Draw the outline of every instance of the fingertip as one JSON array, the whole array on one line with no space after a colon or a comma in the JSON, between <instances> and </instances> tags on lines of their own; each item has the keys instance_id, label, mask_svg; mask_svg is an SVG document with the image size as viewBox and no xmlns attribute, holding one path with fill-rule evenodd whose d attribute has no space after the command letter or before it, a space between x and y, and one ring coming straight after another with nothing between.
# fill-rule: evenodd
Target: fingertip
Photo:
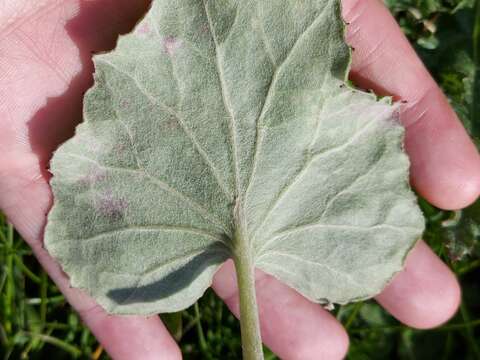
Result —
<instances>
[{"instance_id":1,"label":"fingertip","mask_svg":"<svg viewBox=\"0 0 480 360\"><path fill-rule=\"evenodd\" d=\"M480 155L479 160L476 167L472 169L472 174L467 177L467 181L463 185L461 195L461 202L458 203L454 209L458 209L466 207L472 205L480 196Z\"/></svg>"},{"instance_id":2,"label":"fingertip","mask_svg":"<svg viewBox=\"0 0 480 360\"><path fill-rule=\"evenodd\" d=\"M408 257L404 270L396 276L393 280L376 299L382 306L401 322L411 327L419 329L427 329L436 327L448 321L456 312L460 304L461 292L459 284L455 276L451 271L433 252L422 240L412 251Z\"/></svg>"},{"instance_id":3,"label":"fingertip","mask_svg":"<svg viewBox=\"0 0 480 360\"><path fill-rule=\"evenodd\" d=\"M343 335L341 337L341 343L339 347L341 350L339 353L339 359L343 359L346 358L350 344L349 336L348 335L344 328L342 326L343 331Z\"/></svg>"},{"instance_id":4,"label":"fingertip","mask_svg":"<svg viewBox=\"0 0 480 360\"><path fill-rule=\"evenodd\" d=\"M311 333L295 337L295 342L292 344L290 353L285 349L282 353L288 356L283 358L294 360L305 360L310 359L315 360L319 359L340 360L345 358L349 348L350 340L347 332L340 322L328 312L320 307L319 305L315 304L319 314L311 314L310 322L317 321L316 329L312 329Z\"/></svg>"},{"instance_id":5,"label":"fingertip","mask_svg":"<svg viewBox=\"0 0 480 360\"><path fill-rule=\"evenodd\" d=\"M349 348L350 342L348 334L344 327L340 323L336 322L337 325L335 330L335 334L332 338L331 345L325 352L326 354L325 359L344 359L346 356Z\"/></svg>"},{"instance_id":6,"label":"fingertip","mask_svg":"<svg viewBox=\"0 0 480 360\"><path fill-rule=\"evenodd\" d=\"M341 352L339 352L339 359L343 359L346 358L348 351L350 343L349 338L346 331L345 330L343 331L344 335L342 337L342 342L340 345Z\"/></svg>"},{"instance_id":7,"label":"fingertip","mask_svg":"<svg viewBox=\"0 0 480 360\"><path fill-rule=\"evenodd\" d=\"M435 193L429 196L428 200L434 205L439 208L447 210L458 210L469 206L475 202L480 195L480 168L476 169L472 168L460 174L454 173L442 182L438 182L436 186L437 189Z\"/></svg>"},{"instance_id":8,"label":"fingertip","mask_svg":"<svg viewBox=\"0 0 480 360\"><path fill-rule=\"evenodd\" d=\"M421 119L408 125L405 140L406 149L410 156L411 162L411 175L412 185L432 204L443 209L454 210L463 208L473 203L480 194L480 154L463 127L458 118L439 91L436 91L426 99L439 105L435 107L427 107L424 112L436 121L428 121ZM406 119L411 114L407 111L403 115Z\"/></svg>"},{"instance_id":9,"label":"fingertip","mask_svg":"<svg viewBox=\"0 0 480 360\"><path fill-rule=\"evenodd\" d=\"M432 303L428 308L431 309L429 316L424 316L422 320L423 321L413 322L410 326L419 329L429 329L437 327L449 321L457 312L461 301L461 288L457 279L452 275L449 280L445 284L444 298L440 301Z\"/></svg>"},{"instance_id":10,"label":"fingertip","mask_svg":"<svg viewBox=\"0 0 480 360\"><path fill-rule=\"evenodd\" d=\"M438 192L445 195L435 199L434 203L437 207L448 210L458 210L469 206L475 202L480 195L480 158L476 165L462 171L464 173L456 174L450 177L445 189Z\"/></svg>"},{"instance_id":11,"label":"fingertip","mask_svg":"<svg viewBox=\"0 0 480 360\"><path fill-rule=\"evenodd\" d=\"M442 298L430 299L431 303L425 303L417 307L415 314L406 321L405 324L416 329L430 329L435 328L449 321L456 313L459 307L461 299L461 289L457 280L452 277L451 280L445 283L445 288Z\"/></svg>"}]
</instances>

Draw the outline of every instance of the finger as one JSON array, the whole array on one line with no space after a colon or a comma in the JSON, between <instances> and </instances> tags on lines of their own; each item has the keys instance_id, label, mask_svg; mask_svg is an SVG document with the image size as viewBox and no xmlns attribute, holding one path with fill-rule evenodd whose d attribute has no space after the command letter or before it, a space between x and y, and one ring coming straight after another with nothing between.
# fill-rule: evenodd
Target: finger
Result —
<instances>
[{"instance_id":1,"label":"finger","mask_svg":"<svg viewBox=\"0 0 480 360\"><path fill-rule=\"evenodd\" d=\"M433 252L424 242L420 241L408 256L404 270L396 276L393 280L376 299L381 305L400 321L412 327L423 329L437 326L445 322L452 317L458 308L461 296L459 284L454 275L450 270Z\"/></svg>"},{"instance_id":2,"label":"finger","mask_svg":"<svg viewBox=\"0 0 480 360\"><path fill-rule=\"evenodd\" d=\"M406 128L405 146L411 160L411 182L418 192L434 205L447 209L457 209L467 206L476 200L480 193L480 157L478 152L447 100L420 60L383 3L377 0L343 0L343 11L345 19L349 24L347 28L347 41L354 47L351 77L360 87L371 89L382 95L392 95L407 102L402 108L400 116Z\"/></svg>"},{"instance_id":3,"label":"finger","mask_svg":"<svg viewBox=\"0 0 480 360\"><path fill-rule=\"evenodd\" d=\"M329 313L317 304L312 303L290 288L269 275L257 270L256 277L256 292L259 311L262 341L282 359L291 360L327 359L332 360L344 358L348 348L348 336L339 322ZM239 303L236 278L233 262L229 259L215 275L213 288L235 315L239 317Z\"/></svg>"}]
</instances>

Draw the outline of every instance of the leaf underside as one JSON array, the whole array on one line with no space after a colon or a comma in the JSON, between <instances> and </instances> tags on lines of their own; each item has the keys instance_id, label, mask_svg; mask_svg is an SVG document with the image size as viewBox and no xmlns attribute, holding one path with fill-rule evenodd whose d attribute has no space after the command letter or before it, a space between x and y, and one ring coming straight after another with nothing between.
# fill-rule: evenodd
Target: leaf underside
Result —
<instances>
[{"instance_id":1,"label":"leaf underside","mask_svg":"<svg viewBox=\"0 0 480 360\"><path fill-rule=\"evenodd\" d=\"M406 254L423 232L424 221L408 182L409 163L402 146L404 128L397 122L391 101L346 86L351 52L344 41L344 28L338 0L224 0L155 0L150 10L132 33L120 38L115 51L95 56L95 86L85 95L84 122L77 127L76 135L59 148L52 161L54 205L50 212L45 237L47 249L60 262L75 287L84 288L111 313L146 314L176 311L190 306L210 287L216 269L242 247L257 267L283 281L314 302L346 303L376 295L401 268Z\"/></svg>"}]
</instances>

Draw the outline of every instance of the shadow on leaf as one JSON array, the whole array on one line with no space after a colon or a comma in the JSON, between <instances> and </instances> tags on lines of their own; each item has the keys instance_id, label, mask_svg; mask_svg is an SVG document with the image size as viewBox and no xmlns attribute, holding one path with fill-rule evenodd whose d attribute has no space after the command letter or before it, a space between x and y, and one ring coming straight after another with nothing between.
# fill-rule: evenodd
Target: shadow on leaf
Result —
<instances>
[{"instance_id":1,"label":"shadow on leaf","mask_svg":"<svg viewBox=\"0 0 480 360\"><path fill-rule=\"evenodd\" d=\"M120 306L141 302L153 302L179 292L186 288L204 272L206 268L216 265L218 266L222 263L227 260L229 256L226 252L224 247L217 244L213 244L205 248L205 251L197 255L174 271L159 280L147 285L122 288L109 291L107 296ZM157 270L166 265L164 262L152 268L147 270L147 273Z\"/></svg>"}]
</instances>

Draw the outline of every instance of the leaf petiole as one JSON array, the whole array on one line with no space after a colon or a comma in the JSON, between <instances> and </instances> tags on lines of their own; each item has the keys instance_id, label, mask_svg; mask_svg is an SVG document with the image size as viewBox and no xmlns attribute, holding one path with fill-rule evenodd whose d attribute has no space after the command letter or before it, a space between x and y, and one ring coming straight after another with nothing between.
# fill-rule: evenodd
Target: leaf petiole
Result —
<instances>
[{"instance_id":1,"label":"leaf petiole","mask_svg":"<svg viewBox=\"0 0 480 360\"><path fill-rule=\"evenodd\" d=\"M264 360L261 338L257 303L255 289L255 269L252 256L251 256L249 243L242 237L240 232L237 230L234 236L235 252L234 260L237 277L237 281L239 293L241 334L243 358L245 360Z\"/></svg>"}]
</instances>

